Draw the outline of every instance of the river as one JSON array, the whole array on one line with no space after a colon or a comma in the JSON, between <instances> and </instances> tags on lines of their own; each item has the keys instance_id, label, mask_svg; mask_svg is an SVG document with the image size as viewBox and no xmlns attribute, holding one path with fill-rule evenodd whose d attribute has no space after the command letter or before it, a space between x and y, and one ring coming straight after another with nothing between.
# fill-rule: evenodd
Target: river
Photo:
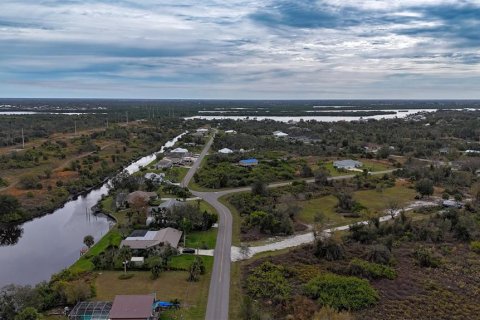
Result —
<instances>
[{"instance_id":1,"label":"river","mask_svg":"<svg viewBox=\"0 0 480 320\"><path fill-rule=\"evenodd\" d=\"M3 241L12 244L0 246L0 288L7 284L13 283L18 284L33 284L50 279L51 275L69 266L79 258L80 250L84 246L83 241L84 236L90 234L98 241L101 237L107 233L114 223L104 215L93 215L90 210L103 196L108 194L109 188L109 181L100 187L74 200L69 201L61 208L56 210L52 213L25 223L17 227L12 227L8 230L3 229L1 233ZM155 153L142 158L125 168L129 173L137 172L141 167L146 165L155 159ZM159 152L163 152L165 148L172 147L184 133L165 143Z\"/></svg>"},{"instance_id":2,"label":"river","mask_svg":"<svg viewBox=\"0 0 480 320\"><path fill-rule=\"evenodd\" d=\"M419 113L430 112L434 112L438 109L405 109L399 110L377 110L380 111L390 111L396 113L368 116L342 116L339 111L366 111L364 110L334 110L335 112L339 112L339 115L335 116L329 116L321 115L322 112L332 112L332 110L325 111L321 110L306 111L310 114L315 114L317 115L299 116L256 116L252 115L248 116L238 116L225 114L223 115L201 115L184 118L188 120L191 119L218 120L226 119L239 120L246 120L246 119L262 121L263 120L272 120L280 122L298 122L302 120L306 121L313 120L321 122L354 121L357 121L361 119L378 119L376 120L385 119L402 118ZM369 111L377 111L375 110L366 110Z\"/></svg>"}]
</instances>

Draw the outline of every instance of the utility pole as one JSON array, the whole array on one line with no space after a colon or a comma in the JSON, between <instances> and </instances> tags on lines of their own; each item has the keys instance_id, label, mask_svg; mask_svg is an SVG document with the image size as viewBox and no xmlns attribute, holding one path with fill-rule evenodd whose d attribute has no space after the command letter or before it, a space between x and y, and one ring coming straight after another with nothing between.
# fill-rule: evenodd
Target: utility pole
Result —
<instances>
[{"instance_id":1,"label":"utility pole","mask_svg":"<svg viewBox=\"0 0 480 320\"><path fill-rule=\"evenodd\" d=\"M108 129L109 125L108 118L106 120L106 129Z\"/></svg>"},{"instance_id":2,"label":"utility pole","mask_svg":"<svg viewBox=\"0 0 480 320\"><path fill-rule=\"evenodd\" d=\"M24 131L23 127L21 131L22 133L22 149L25 149L25 142L24 135Z\"/></svg>"},{"instance_id":3,"label":"utility pole","mask_svg":"<svg viewBox=\"0 0 480 320\"><path fill-rule=\"evenodd\" d=\"M74 121L74 133L75 137L77 134L77 130L76 121Z\"/></svg>"}]
</instances>

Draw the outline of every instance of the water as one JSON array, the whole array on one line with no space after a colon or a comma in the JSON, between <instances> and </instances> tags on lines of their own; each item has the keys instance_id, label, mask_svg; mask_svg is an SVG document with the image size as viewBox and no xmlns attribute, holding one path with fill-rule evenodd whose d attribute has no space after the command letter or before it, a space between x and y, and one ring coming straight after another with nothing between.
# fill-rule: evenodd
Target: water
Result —
<instances>
[{"instance_id":1,"label":"water","mask_svg":"<svg viewBox=\"0 0 480 320\"><path fill-rule=\"evenodd\" d=\"M25 223L17 227L2 227L0 238L3 244L0 248L0 287L10 283L21 284L35 284L41 281L49 279L51 275L69 266L79 258L80 250L84 246L83 241L84 236L89 234L94 236L96 242L107 232L114 223L103 215L94 215L90 213L90 208L96 204L108 192L109 181L99 188L91 191L84 196L79 197L75 200L69 201L61 208L52 213ZM155 159L155 154L141 158L124 169L131 173L137 172L141 167L146 165ZM163 152L165 148L173 146L184 133L165 143L159 152Z\"/></svg>"},{"instance_id":2,"label":"water","mask_svg":"<svg viewBox=\"0 0 480 320\"><path fill-rule=\"evenodd\" d=\"M78 115L93 114L97 114L99 113L86 112L88 113L76 112L64 112L60 113L52 112L44 112L26 111L0 111L0 116L5 115L24 115L43 114L47 114L66 115ZM103 114L107 114L105 113L100 113Z\"/></svg>"},{"instance_id":3,"label":"water","mask_svg":"<svg viewBox=\"0 0 480 320\"><path fill-rule=\"evenodd\" d=\"M257 120L259 121L267 119L282 122L298 122L302 120L306 121L313 120L321 122L353 121L364 119L384 119L403 118L417 113L426 112L434 112L438 109L405 109L401 110L384 110L395 112L394 114L386 114L360 117L362 116L324 116L320 115L308 116L240 116L218 115L206 116L204 115L189 117L185 119L194 119L217 120L225 119L244 120L248 118L252 120ZM325 111L316 110L309 113L314 113L329 112Z\"/></svg>"}]
</instances>

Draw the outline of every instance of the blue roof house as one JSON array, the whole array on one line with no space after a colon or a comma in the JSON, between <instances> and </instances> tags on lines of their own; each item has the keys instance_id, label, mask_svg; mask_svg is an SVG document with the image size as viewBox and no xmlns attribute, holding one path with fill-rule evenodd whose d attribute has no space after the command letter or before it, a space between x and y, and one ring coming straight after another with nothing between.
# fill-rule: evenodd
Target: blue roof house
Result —
<instances>
[{"instance_id":1,"label":"blue roof house","mask_svg":"<svg viewBox=\"0 0 480 320\"><path fill-rule=\"evenodd\" d=\"M249 159L240 160L239 162L239 165L245 167L249 167L258 165L258 160L253 158L251 158Z\"/></svg>"}]
</instances>

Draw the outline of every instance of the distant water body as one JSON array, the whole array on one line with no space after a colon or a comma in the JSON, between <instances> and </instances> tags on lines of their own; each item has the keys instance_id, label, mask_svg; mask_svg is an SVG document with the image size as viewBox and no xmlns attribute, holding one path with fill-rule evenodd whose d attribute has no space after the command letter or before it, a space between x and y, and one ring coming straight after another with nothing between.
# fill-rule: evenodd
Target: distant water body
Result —
<instances>
[{"instance_id":1,"label":"distant water body","mask_svg":"<svg viewBox=\"0 0 480 320\"><path fill-rule=\"evenodd\" d=\"M1 240L10 240L11 245L4 244L0 246L0 288L10 283L21 284L35 284L41 281L50 279L51 275L73 264L79 257L80 250L83 246L83 236L90 234L97 241L108 232L113 222L104 215L93 215L90 210L103 196L108 194L110 180L99 188L66 203L63 207L56 210L52 213L27 222L20 226L5 227L0 234L5 238ZM146 165L155 159L156 155L152 154L138 160L124 169L130 173L138 172L141 167ZM164 144L159 152L163 152L165 148L172 147L183 134L182 134ZM15 234L17 237L21 231L21 237L15 240Z\"/></svg>"},{"instance_id":2,"label":"distant water body","mask_svg":"<svg viewBox=\"0 0 480 320\"><path fill-rule=\"evenodd\" d=\"M298 122L302 120L306 121L313 120L321 122L355 121L363 119L378 119L376 120L384 119L405 118L405 117L419 113L428 112L434 112L439 109L398 109L396 110L371 110L374 111L387 111L396 112L393 114L387 114L368 116L343 116L339 114L338 116L324 116L320 115L306 116L247 116L213 115L202 115L185 118L188 119L221 120L223 119L244 120L248 119L261 121L266 119L281 122ZM313 110L315 111L307 111L310 113L319 113L332 111ZM357 111L359 112L364 110L355 110L341 110L348 112Z\"/></svg>"},{"instance_id":3,"label":"distant water body","mask_svg":"<svg viewBox=\"0 0 480 320\"><path fill-rule=\"evenodd\" d=\"M59 113L53 112L44 112L26 111L0 111L0 116L5 115L25 115L44 114L49 114L68 115L75 115L94 114L98 114L96 113L88 112L84 113L76 112L67 112L63 113L57 112ZM104 114L106 113L101 113Z\"/></svg>"}]
</instances>

